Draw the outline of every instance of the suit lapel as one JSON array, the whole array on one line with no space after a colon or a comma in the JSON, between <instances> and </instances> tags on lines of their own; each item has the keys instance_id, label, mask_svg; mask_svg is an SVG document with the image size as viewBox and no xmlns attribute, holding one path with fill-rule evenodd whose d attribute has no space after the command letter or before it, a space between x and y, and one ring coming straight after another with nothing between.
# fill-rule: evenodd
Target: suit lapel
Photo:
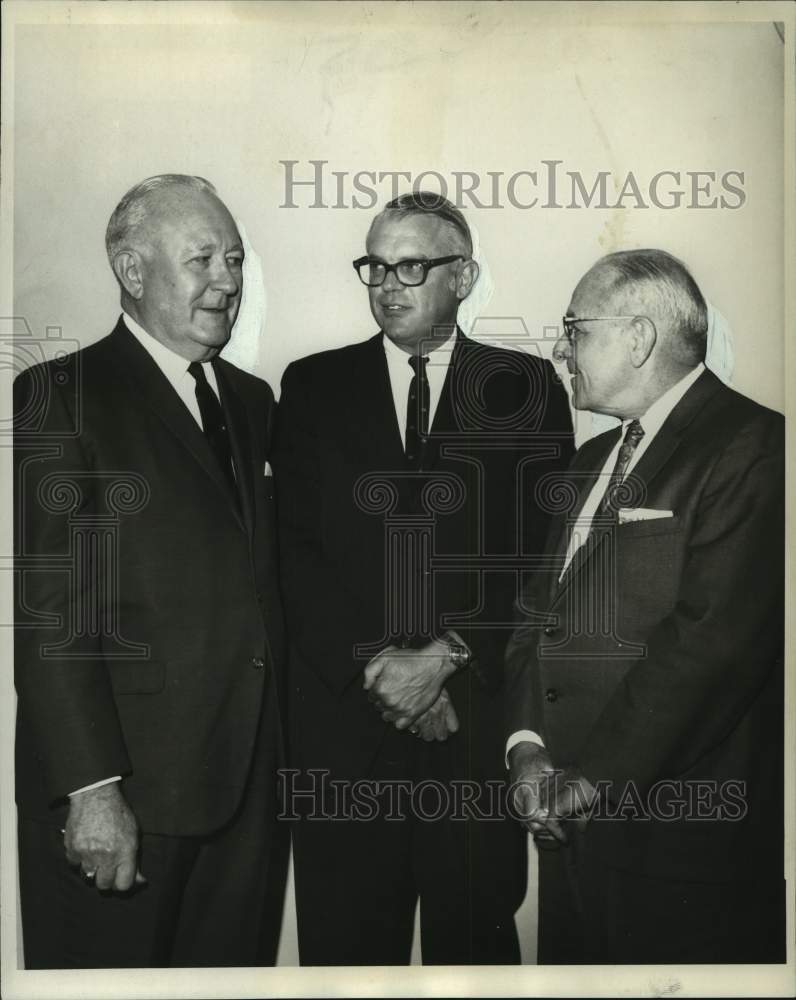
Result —
<instances>
[{"instance_id":1,"label":"suit lapel","mask_svg":"<svg viewBox=\"0 0 796 1000\"><path fill-rule=\"evenodd\" d=\"M230 492L230 488L214 454L201 429L155 361L120 320L111 336L110 355L119 373L131 386L137 401L141 401L165 424L169 431L200 465L226 497L235 516L242 525L242 520Z\"/></svg>"},{"instance_id":2,"label":"suit lapel","mask_svg":"<svg viewBox=\"0 0 796 1000\"><path fill-rule=\"evenodd\" d=\"M373 465L374 471L395 472L405 468L405 455L397 419L394 401L382 339L383 334L379 334L362 344L362 348L353 366L351 402L352 408L352 433L364 440L374 459Z\"/></svg>"},{"instance_id":3,"label":"suit lapel","mask_svg":"<svg viewBox=\"0 0 796 1000\"><path fill-rule=\"evenodd\" d=\"M439 462L441 446L452 439L459 447L465 442L457 422L454 401L454 391L457 366L461 364L463 353L470 342L457 327L456 340L451 356L442 390L426 444L423 457L422 467L424 471L430 471L436 468Z\"/></svg>"},{"instance_id":4,"label":"suit lapel","mask_svg":"<svg viewBox=\"0 0 796 1000\"><path fill-rule=\"evenodd\" d=\"M707 402L722 386L721 381L707 369L686 393L671 413L646 451L632 470L631 475L637 476L645 485L649 485L668 461L679 444L683 433Z\"/></svg>"},{"instance_id":5,"label":"suit lapel","mask_svg":"<svg viewBox=\"0 0 796 1000\"><path fill-rule=\"evenodd\" d=\"M568 477L575 475L575 485L578 493L577 500L571 512L562 516L557 525L558 535L554 550L557 568L563 566L572 531L609 455L616 444L621 432L620 426L606 434L599 444L588 442L581 451L580 457L569 470ZM559 583L560 568L553 576L551 583L551 599L556 599L570 584L594 548L595 532L590 532L589 537L576 551L563 577Z\"/></svg>"},{"instance_id":6,"label":"suit lapel","mask_svg":"<svg viewBox=\"0 0 796 1000\"><path fill-rule=\"evenodd\" d=\"M242 401L232 386L233 371L228 364L216 359L212 364L219 388L221 401L228 425L230 443L242 515L249 534L253 532L254 517L253 510L253 469L250 434L246 410Z\"/></svg>"},{"instance_id":7,"label":"suit lapel","mask_svg":"<svg viewBox=\"0 0 796 1000\"><path fill-rule=\"evenodd\" d=\"M667 463L679 446L683 433L707 402L723 385L711 371L705 370L672 411L649 446L629 475L637 477L647 489ZM611 528L595 528L576 552L560 584L556 583L553 589L553 599L557 600L568 588L599 547ZM592 468L597 470L594 475L585 480L577 509L579 513L611 449L616 444L617 438L613 433L601 455L589 460ZM568 544L568 533L563 531L565 541L561 544L562 558Z\"/></svg>"}]
</instances>

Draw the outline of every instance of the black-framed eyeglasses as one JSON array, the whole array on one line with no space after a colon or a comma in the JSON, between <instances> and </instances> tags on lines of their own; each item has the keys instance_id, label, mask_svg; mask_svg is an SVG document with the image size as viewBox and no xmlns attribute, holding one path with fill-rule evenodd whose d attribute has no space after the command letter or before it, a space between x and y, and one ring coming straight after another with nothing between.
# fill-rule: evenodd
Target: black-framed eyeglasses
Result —
<instances>
[{"instance_id":1,"label":"black-framed eyeglasses","mask_svg":"<svg viewBox=\"0 0 796 1000\"><path fill-rule=\"evenodd\" d=\"M614 315L614 316L580 317L563 316L562 321L563 333L565 337L570 344L574 343L578 334L589 331L579 331L576 326L582 323L605 322L616 322L622 320L630 320L643 319L654 324L649 317L637 315Z\"/></svg>"},{"instance_id":2,"label":"black-framed eyeglasses","mask_svg":"<svg viewBox=\"0 0 796 1000\"><path fill-rule=\"evenodd\" d=\"M408 286L419 286L425 283L430 269L458 260L464 260L463 255L450 255L432 259L405 259L392 264L365 256L353 261L353 265L362 283L368 287L380 287L386 279L388 273L393 272L401 284Z\"/></svg>"}]
</instances>

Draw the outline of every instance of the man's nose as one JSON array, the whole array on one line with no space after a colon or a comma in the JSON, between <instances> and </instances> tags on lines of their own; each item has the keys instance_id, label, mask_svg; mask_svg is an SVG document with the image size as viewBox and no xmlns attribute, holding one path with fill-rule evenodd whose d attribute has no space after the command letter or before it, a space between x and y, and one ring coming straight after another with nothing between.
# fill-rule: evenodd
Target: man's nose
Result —
<instances>
[{"instance_id":1,"label":"man's nose","mask_svg":"<svg viewBox=\"0 0 796 1000\"><path fill-rule=\"evenodd\" d=\"M552 354L554 360L558 362L565 362L572 354L572 346L567 336L563 332L557 339L554 346Z\"/></svg>"},{"instance_id":2,"label":"man's nose","mask_svg":"<svg viewBox=\"0 0 796 1000\"><path fill-rule=\"evenodd\" d=\"M404 286L399 280L394 270L388 271L382 284L382 288L388 291L393 291L402 289Z\"/></svg>"},{"instance_id":3,"label":"man's nose","mask_svg":"<svg viewBox=\"0 0 796 1000\"><path fill-rule=\"evenodd\" d=\"M241 282L240 276L234 268L225 260L218 265L214 274L212 283L213 287L224 292L226 294L232 296L238 293Z\"/></svg>"}]
</instances>

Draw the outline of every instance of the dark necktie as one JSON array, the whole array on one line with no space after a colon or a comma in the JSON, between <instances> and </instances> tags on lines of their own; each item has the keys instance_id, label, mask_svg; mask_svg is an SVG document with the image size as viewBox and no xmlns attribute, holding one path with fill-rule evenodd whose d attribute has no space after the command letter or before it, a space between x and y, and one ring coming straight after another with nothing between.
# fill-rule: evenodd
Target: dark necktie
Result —
<instances>
[{"instance_id":1,"label":"dark necktie","mask_svg":"<svg viewBox=\"0 0 796 1000\"><path fill-rule=\"evenodd\" d=\"M428 431L430 392L426 369L428 358L412 355L407 359L414 372L410 385L408 396L405 448L407 462L410 468L417 470L421 467L423 448Z\"/></svg>"},{"instance_id":2,"label":"dark necktie","mask_svg":"<svg viewBox=\"0 0 796 1000\"><path fill-rule=\"evenodd\" d=\"M617 489L623 481L628 466L635 451L645 432L639 421L635 418L628 426L618 453L615 465L607 486L596 512L597 515L615 514L621 503L618 502Z\"/></svg>"},{"instance_id":3,"label":"dark necktie","mask_svg":"<svg viewBox=\"0 0 796 1000\"><path fill-rule=\"evenodd\" d=\"M188 371L195 380L196 397L202 421L203 432L214 453L223 472L236 496L235 480L228 432L222 407L219 400L208 381L202 365L193 361L188 367Z\"/></svg>"}]
</instances>

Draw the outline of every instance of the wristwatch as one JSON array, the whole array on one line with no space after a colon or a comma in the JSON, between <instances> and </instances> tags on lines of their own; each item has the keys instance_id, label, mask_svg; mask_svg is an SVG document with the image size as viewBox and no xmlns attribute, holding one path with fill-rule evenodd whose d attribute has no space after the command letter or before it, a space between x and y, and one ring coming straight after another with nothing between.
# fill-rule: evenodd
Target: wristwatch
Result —
<instances>
[{"instance_id":1,"label":"wristwatch","mask_svg":"<svg viewBox=\"0 0 796 1000\"><path fill-rule=\"evenodd\" d=\"M473 658L471 650L456 636L447 631L441 639L448 645L449 657L450 661L456 670L462 669L469 666Z\"/></svg>"}]
</instances>

